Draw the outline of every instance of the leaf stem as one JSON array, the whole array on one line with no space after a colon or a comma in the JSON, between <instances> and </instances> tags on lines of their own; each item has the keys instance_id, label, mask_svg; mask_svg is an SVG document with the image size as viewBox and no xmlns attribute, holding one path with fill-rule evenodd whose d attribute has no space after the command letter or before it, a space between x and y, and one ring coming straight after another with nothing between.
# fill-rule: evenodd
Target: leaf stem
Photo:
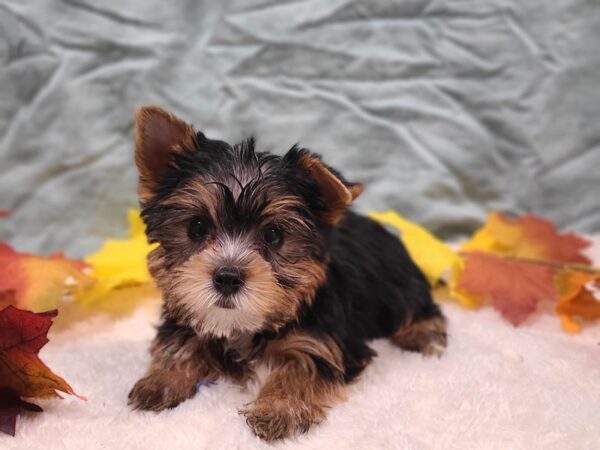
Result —
<instances>
[{"instance_id":1,"label":"leaf stem","mask_svg":"<svg viewBox=\"0 0 600 450\"><path fill-rule=\"evenodd\" d=\"M492 254L506 260L544 266L552 268L556 270L571 270L591 274L600 274L600 268L594 268L594 267L581 264L565 263L554 261L531 258L525 258L494 254L494 253L483 252L481 253ZM463 251L457 253L461 256L466 256L469 252L461 252Z\"/></svg>"}]
</instances>

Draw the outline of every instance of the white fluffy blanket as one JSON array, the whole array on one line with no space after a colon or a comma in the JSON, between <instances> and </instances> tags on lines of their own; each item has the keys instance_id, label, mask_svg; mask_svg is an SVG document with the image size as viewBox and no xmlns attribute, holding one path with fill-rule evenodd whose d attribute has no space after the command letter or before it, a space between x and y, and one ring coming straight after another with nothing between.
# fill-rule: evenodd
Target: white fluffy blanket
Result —
<instances>
[{"instance_id":1,"label":"white fluffy blanket","mask_svg":"<svg viewBox=\"0 0 600 450\"><path fill-rule=\"evenodd\" d=\"M349 400L330 409L328 421L299 437L276 444L275 448L298 449L494 449L600 449L600 323L585 327L580 335L571 336L562 332L557 317L546 313L537 314L518 329L506 323L490 307L473 312L445 302L443 308L449 319L450 344L446 354L440 359L424 359L421 355L403 352L384 341L372 342L379 355L359 382L349 388ZM254 398L254 391L222 381L216 386L203 387L197 396L174 409L160 414L133 412L126 405L128 391L144 371L148 360L147 350L158 316L158 301L153 301L140 308L130 317L116 321L97 317L65 331L51 333L51 341L42 351L42 357L50 367L70 381L77 392L87 396L87 402L71 398L41 402L46 412L19 418L16 438L0 437L0 448L9 450L44 449L226 449L273 448L254 437L236 410ZM595 260L600 263L600 252L596 247Z\"/></svg>"}]
</instances>

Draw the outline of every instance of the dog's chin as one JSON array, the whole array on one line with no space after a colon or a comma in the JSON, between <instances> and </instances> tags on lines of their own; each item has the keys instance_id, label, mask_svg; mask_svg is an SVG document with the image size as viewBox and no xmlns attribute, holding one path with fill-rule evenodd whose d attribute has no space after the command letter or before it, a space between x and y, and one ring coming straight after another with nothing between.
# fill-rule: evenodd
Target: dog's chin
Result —
<instances>
[{"instance_id":1,"label":"dog's chin","mask_svg":"<svg viewBox=\"0 0 600 450\"><path fill-rule=\"evenodd\" d=\"M223 302L215 302L203 312L201 319L197 321L196 330L200 334L221 338L228 338L242 334L251 333L255 333L261 330L264 324L264 318L258 317L232 302L225 301Z\"/></svg>"}]
</instances>

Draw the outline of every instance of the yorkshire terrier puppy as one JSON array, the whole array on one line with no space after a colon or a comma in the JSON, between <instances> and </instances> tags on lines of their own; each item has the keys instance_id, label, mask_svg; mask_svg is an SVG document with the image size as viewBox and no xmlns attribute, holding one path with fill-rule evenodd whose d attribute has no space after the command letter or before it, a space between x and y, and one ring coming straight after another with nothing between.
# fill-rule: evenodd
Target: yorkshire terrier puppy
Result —
<instances>
[{"instance_id":1,"label":"yorkshire terrier puppy","mask_svg":"<svg viewBox=\"0 0 600 450\"><path fill-rule=\"evenodd\" d=\"M223 141L213 140L159 107L147 106L136 111L136 163L139 170L139 194L149 242L160 244L149 254L149 268L164 298L162 322L151 348L152 361L146 375L135 384L128 401L136 409L158 411L175 406L196 394L198 384L223 377L241 383L254 379L259 368L268 373L256 400L240 412L256 435L269 441L291 436L325 420L327 408L344 397L344 386L356 379L375 355L367 341L385 336L400 348L428 355L441 355L447 343L445 318L431 297L430 286L399 240L374 221L347 210L364 188L348 181L312 152L295 146L282 156L256 151L252 138L232 147Z\"/></svg>"}]
</instances>

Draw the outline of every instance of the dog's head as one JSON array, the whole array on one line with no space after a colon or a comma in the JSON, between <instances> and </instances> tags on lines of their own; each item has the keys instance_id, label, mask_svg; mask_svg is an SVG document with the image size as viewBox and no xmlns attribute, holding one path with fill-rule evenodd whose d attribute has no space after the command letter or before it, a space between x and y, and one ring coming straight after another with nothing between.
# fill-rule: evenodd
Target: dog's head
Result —
<instances>
[{"instance_id":1,"label":"dog's head","mask_svg":"<svg viewBox=\"0 0 600 450\"><path fill-rule=\"evenodd\" d=\"M328 235L343 217L348 206L362 191L362 185L348 183L336 172L324 164L318 156L295 146L282 157L264 152L256 152L252 138L234 146L208 138L171 114L155 106L142 107L136 114L136 163L140 172L139 194L149 241L160 244L149 256L150 270L163 294L166 314L200 332L220 336L229 336L237 332L253 332L277 329L295 319L303 303L310 302L324 279L328 255Z\"/></svg>"}]
</instances>

